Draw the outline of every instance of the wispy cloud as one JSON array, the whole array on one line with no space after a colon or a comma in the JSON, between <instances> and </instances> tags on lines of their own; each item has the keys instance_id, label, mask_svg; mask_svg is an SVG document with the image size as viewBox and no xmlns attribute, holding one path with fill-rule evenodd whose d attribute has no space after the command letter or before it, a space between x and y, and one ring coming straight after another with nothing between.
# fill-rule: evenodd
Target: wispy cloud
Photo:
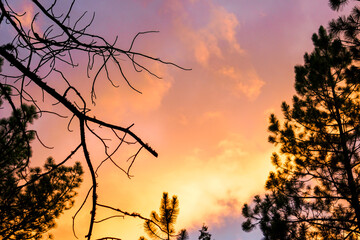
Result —
<instances>
[{"instance_id":1,"label":"wispy cloud","mask_svg":"<svg viewBox=\"0 0 360 240\"><path fill-rule=\"evenodd\" d=\"M219 141L215 150L217 154L209 156L205 150L194 149L193 154L189 155L182 160L181 165L173 162L176 166L176 176L169 178L169 188L173 189L179 196L181 203L181 219L179 219L179 225L192 229L202 222L219 225L223 224L222 220L223 216L239 216L241 211L242 204L247 200L262 187L268 172L271 167L267 159L271 151L264 153L254 154L252 147L241 136L234 134L225 139ZM251 150L252 154L249 154Z\"/></svg>"},{"instance_id":2,"label":"wispy cloud","mask_svg":"<svg viewBox=\"0 0 360 240\"><path fill-rule=\"evenodd\" d=\"M229 91L238 95L242 95L251 100L257 99L265 82L258 76L249 57L241 46L237 36L241 27L237 16L220 5L212 1L207 1L199 0L197 1L168 1L175 4L166 3L163 7L164 14L172 19L175 33L188 51L189 57L205 71L213 73L214 78L208 81L213 81L217 78L222 80ZM192 11L187 11L191 8L197 9Z\"/></svg>"},{"instance_id":3,"label":"wispy cloud","mask_svg":"<svg viewBox=\"0 0 360 240\"><path fill-rule=\"evenodd\" d=\"M210 58L224 58L224 49L239 53L240 54L243 52L236 38L237 28L239 27L239 23L234 13L229 12L223 7L219 5L215 5L212 1L175 1L176 3L174 7L174 1L170 1L173 3L166 4L164 12L169 14L174 22L179 37L192 49L193 55L197 62L203 66L208 66ZM202 9L198 12L188 12L187 9L195 6L194 5L199 4L201 2ZM199 21L198 18L204 18L208 21Z\"/></svg>"},{"instance_id":4,"label":"wispy cloud","mask_svg":"<svg viewBox=\"0 0 360 240\"><path fill-rule=\"evenodd\" d=\"M228 79L231 84L230 86L234 94L238 94L240 93L246 96L250 100L254 100L260 95L262 87L264 86L265 82L260 78L256 72L253 67L239 69L239 66L223 66L218 72L222 78Z\"/></svg>"}]
</instances>

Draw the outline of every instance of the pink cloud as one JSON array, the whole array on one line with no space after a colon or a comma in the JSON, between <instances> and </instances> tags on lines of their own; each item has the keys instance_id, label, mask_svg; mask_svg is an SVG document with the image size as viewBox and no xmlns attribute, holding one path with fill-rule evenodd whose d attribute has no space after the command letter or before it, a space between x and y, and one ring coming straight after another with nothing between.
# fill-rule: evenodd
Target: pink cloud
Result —
<instances>
[{"instance_id":1,"label":"pink cloud","mask_svg":"<svg viewBox=\"0 0 360 240\"><path fill-rule=\"evenodd\" d=\"M163 14L172 19L174 26L174 33L184 45L184 49L187 49L189 57L199 65L203 71L212 72L214 78L208 79L210 81L217 81L226 88L229 93L239 96L243 96L252 101L256 99L260 94L264 82L259 76L245 51L241 46L237 38L240 27L239 21L236 15L223 7L211 1L197 0L199 1L171 1L171 4L167 2L163 7ZM188 11L193 8L197 10ZM196 65L192 67L196 68Z\"/></svg>"},{"instance_id":2,"label":"pink cloud","mask_svg":"<svg viewBox=\"0 0 360 240\"><path fill-rule=\"evenodd\" d=\"M235 14L227 11L224 7L217 5L210 1L171 1L171 3L165 3L163 7L163 13L171 17L175 25L177 35L184 43L190 47L197 62L203 66L207 66L210 58L224 58L223 45L226 44L226 49L240 53L243 52L236 38L236 34L239 23ZM201 12L189 12L187 8L195 7L196 4L201 7ZM199 18L203 18L207 20L199 20Z\"/></svg>"},{"instance_id":3,"label":"pink cloud","mask_svg":"<svg viewBox=\"0 0 360 240\"><path fill-rule=\"evenodd\" d=\"M251 65L247 68L240 68L236 66L225 66L221 68L218 72L222 78L226 78L231 82L229 88L230 86L232 92L237 95L240 93L246 96L250 100L254 100L261 94L261 90L265 83L258 75L254 69Z\"/></svg>"}]
</instances>

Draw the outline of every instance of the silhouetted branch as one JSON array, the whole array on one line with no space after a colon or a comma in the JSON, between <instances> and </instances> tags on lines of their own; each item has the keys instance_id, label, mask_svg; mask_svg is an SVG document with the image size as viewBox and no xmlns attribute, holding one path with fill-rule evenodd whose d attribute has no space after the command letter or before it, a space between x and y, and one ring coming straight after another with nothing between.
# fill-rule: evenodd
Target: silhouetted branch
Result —
<instances>
[{"instance_id":1,"label":"silhouetted branch","mask_svg":"<svg viewBox=\"0 0 360 240\"><path fill-rule=\"evenodd\" d=\"M94 221L94 223L100 223L113 218L118 218L119 217L124 218L124 215L114 215L100 220L98 221Z\"/></svg>"},{"instance_id":2,"label":"silhouetted branch","mask_svg":"<svg viewBox=\"0 0 360 240\"><path fill-rule=\"evenodd\" d=\"M157 223L152 220L148 218L144 217L138 213L132 212L134 213L130 213L126 211L124 211L120 209L105 205L99 203L95 204L100 207L106 208L123 214L123 215L142 219L142 220L150 222L157 226L162 232L166 233L166 230L162 229L162 227L157 224Z\"/></svg>"},{"instance_id":3,"label":"silhouetted branch","mask_svg":"<svg viewBox=\"0 0 360 240\"><path fill-rule=\"evenodd\" d=\"M122 240L120 238L110 237L103 237L105 238L96 239L99 240Z\"/></svg>"},{"instance_id":4,"label":"silhouetted branch","mask_svg":"<svg viewBox=\"0 0 360 240\"><path fill-rule=\"evenodd\" d=\"M81 210L82 208L85 204L92 190L93 186L91 186L86 195L86 196L81 205L72 218L73 219L72 224L72 228L74 236L78 239L78 238L75 231L75 219L77 215Z\"/></svg>"},{"instance_id":5,"label":"silhouetted branch","mask_svg":"<svg viewBox=\"0 0 360 240\"><path fill-rule=\"evenodd\" d=\"M74 59L75 53L82 53L87 54L86 72L91 81L90 99L92 104L95 105L96 95L96 85L103 73L113 87L118 87L118 83L114 81L109 71L111 63L129 87L135 91L141 93L130 81L121 62L124 58L131 63L134 71L139 72L143 71L155 77L160 78L157 74L141 62L147 60L171 66L184 70L190 70L168 61L139 52L133 51L135 44L140 37L157 31L138 32L133 38L127 50L116 47L118 36L111 43L101 36L89 33L88 29L94 21L95 15L94 13L85 24L86 11L75 19L70 18L77 0L72 0L63 14L55 14L61 2L55 0L43 3L37 0L31 0L35 10L29 25L23 25L21 17L28 12L18 13L12 5L13 1L0 0L0 24L6 24L13 38L0 47L0 54L10 65L9 73L0 73L4 80L16 93L20 103L25 102L32 104L38 109L37 113L51 113L61 118L67 117L62 114L47 109L43 110L41 101L37 101L36 93L28 85L33 83L40 89L42 102L45 102L45 94L49 95L55 100L56 104L65 107L71 117L68 121L67 131L72 132L73 124L78 124L81 142L69 156L56 167L64 164L81 146L83 150L83 155L91 175L92 185L88 194L92 193L92 207L87 238L91 238L95 218L97 199L97 185L96 174L98 169L106 160L110 160L114 165L131 178L130 171L142 148L157 158L159 154L130 129L133 125L129 127L124 127L89 116L90 109L81 91L75 87L77 79L67 78L60 67L64 65L74 68L80 66ZM106 157L95 170L89 155L89 150L87 140L85 136L88 133L97 138L102 144ZM138 149L132 156L128 158L129 164L127 170L121 167L111 158L119 150L123 143L130 144L139 144ZM90 128L90 124L96 124L104 130L112 131L118 142L114 150L110 151L102 135ZM59 81L65 84L65 90L50 85L52 77L57 77ZM44 20L40 28L37 27L37 20L41 16ZM51 173L54 169L38 176L39 178ZM39 141L44 147L46 146L35 132ZM79 211L88 199L88 195L81 206Z\"/></svg>"},{"instance_id":6,"label":"silhouetted branch","mask_svg":"<svg viewBox=\"0 0 360 240\"><path fill-rule=\"evenodd\" d=\"M41 174L37 176L31 180L22 185L18 186L18 188L22 188L26 186L31 184L44 176L48 175L54 171L60 166L67 162L77 151L78 150L79 150L82 145L80 143L63 161L57 164L51 168L52 169L48 171Z\"/></svg>"}]
</instances>

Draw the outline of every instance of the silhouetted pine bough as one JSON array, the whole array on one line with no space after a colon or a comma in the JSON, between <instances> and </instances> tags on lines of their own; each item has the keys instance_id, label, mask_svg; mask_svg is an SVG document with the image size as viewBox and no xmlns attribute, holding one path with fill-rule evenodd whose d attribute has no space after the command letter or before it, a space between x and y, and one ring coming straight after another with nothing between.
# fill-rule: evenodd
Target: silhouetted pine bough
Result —
<instances>
[{"instance_id":1,"label":"silhouetted pine bough","mask_svg":"<svg viewBox=\"0 0 360 240\"><path fill-rule=\"evenodd\" d=\"M122 214L120 215L113 215L112 217L119 217L130 216L139 218L145 221L144 226L145 231L150 238L154 240L169 240L173 239L180 240L188 240L189 236L186 229L181 229L177 234L175 229L175 225L179 211L179 199L174 195L170 200L168 193L164 191L161 201L159 209L159 213L152 211L149 218L144 217L137 213L131 213L118 209L98 203L97 206L109 209ZM211 240L211 235L208 231L208 228L204 223L200 231L199 229L200 234L198 238L200 240ZM144 236L140 236L139 240L147 240ZM114 238L101 238L104 239L116 239ZM104 221L110 219L111 217L104 219Z\"/></svg>"},{"instance_id":2,"label":"silhouetted pine bough","mask_svg":"<svg viewBox=\"0 0 360 240\"><path fill-rule=\"evenodd\" d=\"M352 9L351 13L347 16L341 16L336 19L332 20L329 24L329 28L331 33L336 35L340 37L344 45L348 47L353 56L354 59L359 60L360 58L360 41L359 37L360 25L360 10L359 5L355 4ZM360 0L329 0L330 6L333 10L340 11L346 4L351 3L356 3Z\"/></svg>"},{"instance_id":3,"label":"silhouetted pine bough","mask_svg":"<svg viewBox=\"0 0 360 240\"><path fill-rule=\"evenodd\" d=\"M73 154L82 150L92 181L92 186L89 192L91 204L91 211L87 239L91 238L95 221L97 201L97 169L90 157L87 138L91 135L97 138L103 146L106 157L105 161L110 161L130 178L131 167L142 149L146 150L157 158L157 152L153 149L131 130L132 125L128 126L120 126L115 123L103 121L100 116L95 117L90 115L91 106L96 100L96 85L101 81L100 76L104 74L107 81L115 87L117 86L116 79L113 78L109 69L115 67L122 78L130 88L136 92L141 93L131 83L126 74L126 70L123 66L125 59L132 64L133 70L137 72L143 71L155 77L159 77L143 63L147 60L173 66L181 69L185 69L173 63L132 50L139 37L152 32L140 32L135 36L127 49L117 48L117 38L111 43L101 36L87 32L95 17L95 13L87 20L86 12L78 17L73 17L73 11L76 1L43 1L33 0L28 3L35 13L18 11L19 7L15 1L0 0L0 27L12 36L1 37L9 41L0 47L0 54L9 66L4 68L0 84L1 88L10 88L12 93L10 97L12 103L21 105L25 103L35 106L37 114L41 117L46 113L51 113L61 118L66 117L50 108L44 102L44 96L50 95L58 104L63 106L70 117L69 126L77 125L79 142L61 164L65 163ZM76 56L86 56L87 60L86 70L91 88L90 96L90 103L81 90L76 87L77 79L67 75L62 69L67 66L75 68L83 66L77 64ZM112 158L119 148L125 144L137 144L138 149L129 159L130 165L125 169L121 168ZM100 127L104 131L110 131L113 135L112 141L118 141L116 149L110 151L105 138L99 132ZM24 22L24 16L31 18L31 22ZM43 93L38 95L34 85ZM50 85L53 79L57 81L54 85ZM63 10L67 3L68 9ZM41 24L36 21L41 18ZM64 90L60 86L65 85Z\"/></svg>"},{"instance_id":4,"label":"silhouetted pine bough","mask_svg":"<svg viewBox=\"0 0 360 240\"><path fill-rule=\"evenodd\" d=\"M104 208L109 209L122 214L123 215L113 215L116 216L127 216L136 217L141 219L145 221L144 226L145 231L151 239L161 239L168 240L172 239L183 240L188 240L188 235L187 230L183 229L176 235L175 228L175 224L177 217L179 213L179 202L177 196L173 196L170 200L168 193L164 192L162 197L160 206L159 210L159 214L154 211L152 211L149 218L144 217L137 213L131 213L118 209L98 203L97 206ZM138 240L147 240L142 235Z\"/></svg>"},{"instance_id":5,"label":"silhouetted pine bough","mask_svg":"<svg viewBox=\"0 0 360 240\"><path fill-rule=\"evenodd\" d=\"M79 161L72 167L62 166L62 164L56 164L52 158L48 158L44 165L44 173L40 167L29 167L30 158L32 153L30 143L35 138L35 132L28 129L28 125L32 123L37 116L35 107L23 104L17 109L11 98L11 89L0 84L0 107L7 100L12 109L12 114L7 118L0 118L0 150L1 154L0 163L0 233L1 239L40 239L51 228L55 226L55 220L63 211L72 207L76 195L75 188L79 187L82 180L83 171Z\"/></svg>"},{"instance_id":6,"label":"silhouetted pine bough","mask_svg":"<svg viewBox=\"0 0 360 240\"><path fill-rule=\"evenodd\" d=\"M167 192L164 192L162 197L160 206L159 210L159 214L153 210L150 215L150 219L145 221L144 226L145 231L151 239L163 239L168 240L172 239L183 240L187 240L188 236L187 231L183 228L177 235L175 229L175 225L179 211L179 203L178 199L175 195L170 199ZM146 240L146 237L140 237L140 240Z\"/></svg>"},{"instance_id":7,"label":"silhouetted pine bough","mask_svg":"<svg viewBox=\"0 0 360 240\"><path fill-rule=\"evenodd\" d=\"M296 94L293 98L292 108L285 101L282 105L284 120L282 125L275 115L271 115L269 129L270 133L269 142L280 146L280 156L275 152L272 157L272 162L276 168L276 172L271 172L265 186L268 192L263 196L255 196L253 203L244 205L243 214L247 220L242 224L244 231L250 231L258 225L267 239L358 239L360 235L360 178L359 174L360 126L360 71L358 67L359 56L359 45L360 13L359 6L355 4L349 16L342 16L329 23L330 35L321 27L318 34L313 34L314 51L304 56L304 65L295 67L296 78L295 83ZM359 0L329 0L330 8L339 11L348 3L357 3Z\"/></svg>"},{"instance_id":8,"label":"silhouetted pine bough","mask_svg":"<svg viewBox=\"0 0 360 240\"><path fill-rule=\"evenodd\" d=\"M208 231L208 225L207 227L204 223L201 230L199 230L200 234L200 235L198 239L201 240L211 240L211 235Z\"/></svg>"},{"instance_id":9,"label":"silhouetted pine bough","mask_svg":"<svg viewBox=\"0 0 360 240\"><path fill-rule=\"evenodd\" d=\"M295 67L295 94L291 106L284 101L282 108L284 121L281 123L275 115L271 115L269 129L270 133L269 142L279 146L279 153L273 153L272 162L277 171L271 172L265 186L267 191L264 197L256 196L252 205L245 204L243 208L243 214L247 220L243 224L243 229L250 232L254 227L259 226L266 239L358 239L360 235L360 154L360 71L353 56L340 40L328 34L324 28L320 27L319 32L312 37L314 48L312 53L304 55L304 65Z\"/></svg>"}]
</instances>

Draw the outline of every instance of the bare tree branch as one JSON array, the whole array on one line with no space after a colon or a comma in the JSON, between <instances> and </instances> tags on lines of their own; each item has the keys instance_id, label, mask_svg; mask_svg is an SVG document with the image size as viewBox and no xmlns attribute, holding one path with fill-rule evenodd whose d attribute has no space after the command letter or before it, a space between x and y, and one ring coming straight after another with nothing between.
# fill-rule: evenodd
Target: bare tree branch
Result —
<instances>
[{"instance_id":1,"label":"bare tree branch","mask_svg":"<svg viewBox=\"0 0 360 240\"><path fill-rule=\"evenodd\" d=\"M136 92L141 93L131 82L127 75L127 70L123 65L124 60L132 64L132 72L145 72L156 78L161 78L144 64L145 60L175 67L184 70L190 70L174 63L133 50L140 37L157 31L138 32L132 39L130 46L125 49L117 47L117 37L112 41L108 41L104 37L88 32L88 28L94 23L95 13L86 21L88 15L86 11L74 19L73 14L76 4L76 0L69 0L67 10L63 10L63 6L56 0L41 2L37 0L30 1L35 11L32 16L30 12L17 12L14 1L0 0L0 25L9 29L10 34L5 45L0 46L0 56L9 63L8 71L0 74L1 79L0 86L6 85L14 89L19 103L25 102L33 105L37 108L39 113L51 113L60 118L68 117L62 113L51 109L45 104L47 93L56 103L52 106L63 106L71 117L67 120L69 135L75 124L80 134L80 144L60 163L52 170L39 175L37 179L41 178L63 164L75 154L79 148L83 148L83 157L90 172L92 184L88 194L92 193L89 229L86 238L91 239L94 223L104 221L102 220L96 221L97 191L97 170L107 160L111 161L129 177L131 169L142 148L157 158L159 154L130 129L133 125L129 127L123 127L90 115L91 106L95 105L96 97L96 87L103 78L110 83L112 87L119 87L118 82L114 81L110 69L115 69L129 87ZM75 57L79 54L85 54L88 60L85 65L87 76L90 80L90 105L85 97L84 93L75 87L77 79L67 78L63 66L74 68L81 67L81 63L77 63ZM88 136L95 136L102 144L106 158L95 168L89 153ZM128 158L129 164L127 168L121 168L111 157L125 144L138 144L134 154ZM104 137L90 128L91 123L101 127L103 131L112 132L116 147L110 151ZM23 23L23 16L31 17L31 22L27 25ZM41 94L34 93L30 85L36 85ZM57 82L65 84L65 90L58 87ZM37 21L40 17L44 20L40 27ZM87 196L79 210L81 210L88 198ZM55 86L50 84L56 78ZM59 14L58 9L65 11ZM40 142L45 146L37 135ZM16 109L15 103L12 107Z\"/></svg>"}]
</instances>

